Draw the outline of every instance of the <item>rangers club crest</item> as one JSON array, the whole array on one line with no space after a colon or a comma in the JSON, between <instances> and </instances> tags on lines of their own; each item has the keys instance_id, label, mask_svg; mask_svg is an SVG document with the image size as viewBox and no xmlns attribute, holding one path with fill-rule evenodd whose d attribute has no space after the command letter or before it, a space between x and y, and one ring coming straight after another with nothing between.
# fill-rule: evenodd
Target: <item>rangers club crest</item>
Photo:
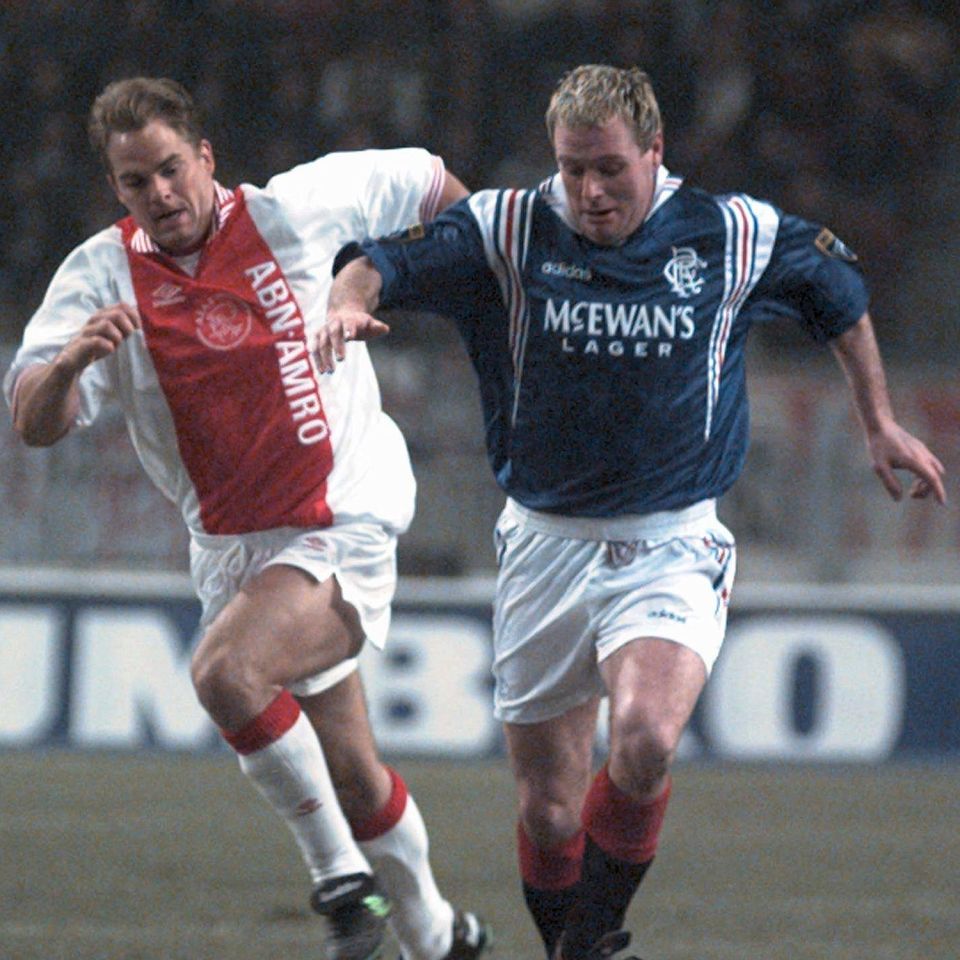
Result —
<instances>
[{"instance_id":1,"label":"rangers club crest","mask_svg":"<svg viewBox=\"0 0 960 960\"><path fill-rule=\"evenodd\" d=\"M663 274L670 284L672 291L681 297L687 298L700 292L704 283L704 279L698 275L698 271L703 270L707 265L697 254L693 247L672 247L673 255L664 268Z\"/></svg>"},{"instance_id":2,"label":"rangers club crest","mask_svg":"<svg viewBox=\"0 0 960 960\"><path fill-rule=\"evenodd\" d=\"M246 338L252 327L253 316L250 306L240 299L224 294L215 294L202 303L196 315L196 325L198 338L209 348L217 350L229 350L238 347Z\"/></svg>"}]
</instances>

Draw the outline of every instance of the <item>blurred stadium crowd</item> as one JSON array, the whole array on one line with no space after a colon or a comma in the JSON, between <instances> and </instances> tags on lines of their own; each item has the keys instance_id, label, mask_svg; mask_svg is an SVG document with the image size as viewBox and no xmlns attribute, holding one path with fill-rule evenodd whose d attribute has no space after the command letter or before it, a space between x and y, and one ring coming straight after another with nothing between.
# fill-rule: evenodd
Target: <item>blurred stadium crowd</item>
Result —
<instances>
[{"instance_id":1,"label":"blurred stadium crowd","mask_svg":"<svg viewBox=\"0 0 960 960\"><path fill-rule=\"evenodd\" d=\"M224 182L264 182L270 174L329 150L417 144L434 148L471 187L533 183L552 169L541 116L557 76L577 62L637 63L651 72L662 103L668 134L667 164L710 190L745 189L795 212L828 222L858 250L880 288L889 281L928 210L929 185L945 155L939 150L956 101L960 6L931 0L794 0L773 4L758 0L450 0L273 0L101 0L94 4L41 0L28 4L4 4L0 16L0 75L3 170L0 299L12 309L4 310L3 339L15 339L54 267L77 241L111 221L118 211L85 144L84 119L93 96L111 79L142 72L175 76L190 87L205 107Z\"/></svg>"},{"instance_id":2,"label":"blurred stadium crowd","mask_svg":"<svg viewBox=\"0 0 960 960\"><path fill-rule=\"evenodd\" d=\"M97 0L39 0L0 7L0 163L5 175L0 201L0 346L13 347L58 263L72 247L121 213L85 140L85 115L94 96L111 79L139 73L173 76L189 86L204 108L223 183L265 182L271 174L330 150L417 144L433 149L471 187L533 184L553 169L542 117L551 88L565 70L582 61L641 65L652 75L666 121L668 167L709 190L741 189L829 225L859 253L875 292L874 315L889 365L956 365L956 320L950 262L960 261L960 245L951 226L960 207L956 168L960 5L931 0L529 0L273 0ZM388 407L404 428L419 466L444 461L436 477L421 468L421 505L440 518L448 505L460 520L456 537L432 520L423 569L468 567L476 511L485 525L500 500L484 470L479 411L462 386L473 381L447 324L398 330L378 360ZM802 333L779 326L756 337L763 370L782 368L810 355ZM477 493L452 499L459 478L469 478ZM440 541L459 554L437 558Z\"/></svg>"}]
</instances>

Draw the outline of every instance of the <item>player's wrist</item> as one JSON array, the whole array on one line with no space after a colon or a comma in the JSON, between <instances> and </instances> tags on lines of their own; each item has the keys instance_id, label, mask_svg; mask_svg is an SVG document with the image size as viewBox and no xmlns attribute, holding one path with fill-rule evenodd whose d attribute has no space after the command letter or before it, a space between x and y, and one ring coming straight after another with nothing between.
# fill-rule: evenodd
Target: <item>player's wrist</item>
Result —
<instances>
[{"instance_id":1,"label":"player's wrist","mask_svg":"<svg viewBox=\"0 0 960 960\"><path fill-rule=\"evenodd\" d=\"M51 383L69 387L82 371L84 365L79 360L68 348L64 348L54 359L51 364L49 375Z\"/></svg>"}]
</instances>

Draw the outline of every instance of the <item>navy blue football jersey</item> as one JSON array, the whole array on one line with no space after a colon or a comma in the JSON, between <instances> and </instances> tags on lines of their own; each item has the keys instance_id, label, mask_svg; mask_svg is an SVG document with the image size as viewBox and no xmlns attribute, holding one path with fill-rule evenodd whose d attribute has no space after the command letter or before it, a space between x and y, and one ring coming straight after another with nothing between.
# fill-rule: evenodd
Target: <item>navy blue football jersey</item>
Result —
<instances>
[{"instance_id":1,"label":"navy blue football jersey","mask_svg":"<svg viewBox=\"0 0 960 960\"><path fill-rule=\"evenodd\" d=\"M489 458L500 488L527 508L576 516L603 517L674 509L725 493L741 472L748 441L748 408L744 364L745 339L752 323L791 315L821 342L842 333L864 314L869 300L855 256L829 231L746 195L712 196L661 171L653 208L643 224L621 247L596 246L572 228L559 175L532 190L484 190L460 201L426 227L361 245L383 276L381 305L429 309L455 320L479 377Z\"/></svg>"}]
</instances>

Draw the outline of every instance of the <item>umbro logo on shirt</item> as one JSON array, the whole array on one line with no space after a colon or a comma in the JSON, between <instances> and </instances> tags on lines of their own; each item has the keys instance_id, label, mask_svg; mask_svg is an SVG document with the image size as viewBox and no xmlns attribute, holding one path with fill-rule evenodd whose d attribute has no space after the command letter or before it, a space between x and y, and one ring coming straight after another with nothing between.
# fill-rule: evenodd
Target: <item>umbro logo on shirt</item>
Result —
<instances>
[{"instance_id":1,"label":"umbro logo on shirt","mask_svg":"<svg viewBox=\"0 0 960 960\"><path fill-rule=\"evenodd\" d=\"M186 298L181 287L175 283L169 282L164 282L152 291L152 304L154 308L158 308L170 306L183 302Z\"/></svg>"}]
</instances>

